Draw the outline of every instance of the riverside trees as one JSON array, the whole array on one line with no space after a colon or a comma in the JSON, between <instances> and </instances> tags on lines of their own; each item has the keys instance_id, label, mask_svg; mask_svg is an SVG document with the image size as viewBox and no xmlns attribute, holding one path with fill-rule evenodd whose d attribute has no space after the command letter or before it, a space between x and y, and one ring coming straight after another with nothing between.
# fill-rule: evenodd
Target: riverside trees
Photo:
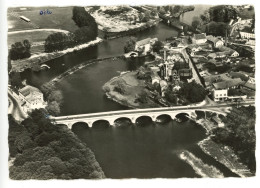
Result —
<instances>
[{"instance_id":1,"label":"riverside trees","mask_svg":"<svg viewBox=\"0 0 260 188\"><path fill-rule=\"evenodd\" d=\"M73 33L66 34L60 32L49 35L45 41L45 52L50 52L63 50L81 44L86 43L97 38L98 30L97 25L94 18L87 12L85 10L83 7L74 7L73 10L73 15L72 19L74 20L76 24L79 28Z\"/></svg>"},{"instance_id":2,"label":"riverside trees","mask_svg":"<svg viewBox=\"0 0 260 188\"><path fill-rule=\"evenodd\" d=\"M9 169L9 175L11 179L19 180L26 179L77 179L81 178L86 179L90 179L105 178L104 174L101 168L95 159L93 152L73 134L71 133L69 129L63 126L56 126L51 123L50 120L45 117L46 112L44 109L36 110L31 113L29 118L25 119L20 125L15 121L11 115L9 115L9 134L8 138L10 157L16 157Z\"/></svg>"},{"instance_id":3,"label":"riverside trees","mask_svg":"<svg viewBox=\"0 0 260 188\"><path fill-rule=\"evenodd\" d=\"M24 42L17 42L11 45L11 48L9 54L10 52L10 59L12 60L16 60L20 59L29 58L31 56L31 52L30 51L31 45L29 41L27 40L22 41Z\"/></svg>"},{"instance_id":4,"label":"riverside trees","mask_svg":"<svg viewBox=\"0 0 260 188\"><path fill-rule=\"evenodd\" d=\"M256 169L255 160L255 146L256 142L255 131L255 108L256 107L252 106L247 107L233 108L229 114L222 119L226 127L221 128L217 128L213 130L213 135L212 139L216 142L231 146L245 164L250 168L253 173Z\"/></svg>"}]
</instances>

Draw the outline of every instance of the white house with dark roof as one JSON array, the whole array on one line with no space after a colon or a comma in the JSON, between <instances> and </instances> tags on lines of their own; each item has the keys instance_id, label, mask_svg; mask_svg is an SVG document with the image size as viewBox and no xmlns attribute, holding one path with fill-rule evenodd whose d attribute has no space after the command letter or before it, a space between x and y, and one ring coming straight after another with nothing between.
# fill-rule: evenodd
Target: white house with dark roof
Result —
<instances>
[{"instance_id":1,"label":"white house with dark roof","mask_svg":"<svg viewBox=\"0 0 260 188\"><path fill-rule=\"evenodd\" d=\"M192 43L195 44L202 44L207 42L207 40L206 35L202 33L203 34L194 34L192 38Z\"/></svg>"},{"instance_id":2,"label":"white house with dark roof","mask_svg":"<svg viewBox=\"0 0 260 188\"><path fill-rule=\"evenodd\" d=\"M218 48L223 46L224 44L225 43L221 40L211 35L207 35L209 36L206 36L207 40L211 43L212 43L215 48Z\"/></svg>"}]
</instances>

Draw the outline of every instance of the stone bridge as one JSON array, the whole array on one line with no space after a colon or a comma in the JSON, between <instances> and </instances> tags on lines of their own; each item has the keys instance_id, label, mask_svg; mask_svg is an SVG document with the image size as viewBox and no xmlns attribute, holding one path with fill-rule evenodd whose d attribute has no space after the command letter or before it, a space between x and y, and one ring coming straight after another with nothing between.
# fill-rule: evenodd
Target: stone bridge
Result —
<instances>
[{"instance_id":1,"label":"stone bridge","mask_svg":"<svg viewBox=\"0 0 260 188\"><path fill-rule=\"evenodd\" d=\"M54 123L59 124L65 124L71 129L74 124L77 123L82 122L88 124L89 127L92 127L93 123L100 120L104 120L108 122L110 125L114 125L116 120L120 118L126 118L130 120L134 125L140 117L147 117L151 118L152 121L157 121L158 117L162 115L167 115L171 117L173 119L175 119L178 114L183 114L187 115L191 117L196 117L196 115L195 111L201 111L206 112L206 111L219 114L226 115L226 114L228 107L212 106L195 107L189 106L179 106L177 107L152 108L128 110L118 111L102 112L98 113L84 114L64 116L54 117L50 117L50 118Z\"/></svg>"}]
</instances>

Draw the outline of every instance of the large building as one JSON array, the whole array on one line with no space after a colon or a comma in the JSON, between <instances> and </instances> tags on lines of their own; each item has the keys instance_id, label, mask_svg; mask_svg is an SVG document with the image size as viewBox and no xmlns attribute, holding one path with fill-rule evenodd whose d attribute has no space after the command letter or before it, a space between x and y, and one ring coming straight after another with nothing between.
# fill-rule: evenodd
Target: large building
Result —
<instances>
[{"instance_id":1,"label":"large building","mask_svg":"<svg viewBox=\"0 0 260 188\"><path fill-rule=\"evenodd\" d=\"M192 43L195 44L202 44L207 42L207 40L206 35L202 33L203 34L194 34L192 38Z\"/></svg>"},{"instance_id":2,"label":"large building","mask_svg":"<svg viewBox=\"0 0 260 188\"><path fill-rule=\"evenodd\" d=\"M224 44L225 43L221 40L211 35L207 35L209 36L206 36L207 40L211 43L212 43L215 48L219 48L223 46Z\"/></svg>"},{"instance_id":3,"label":"large building","mask_svg":"<svg viewBox=\"0 0 260 188\"><path fill-rule=\"evenodd\" d=\"M31 109L35 109L44 108L46 105L43 98L43 93L38 89L32 86L26 85L26 86L19 90L19 91L22 96L20 97L24 98L25 101L27 106Z\"/></svg>"}]
</instances>

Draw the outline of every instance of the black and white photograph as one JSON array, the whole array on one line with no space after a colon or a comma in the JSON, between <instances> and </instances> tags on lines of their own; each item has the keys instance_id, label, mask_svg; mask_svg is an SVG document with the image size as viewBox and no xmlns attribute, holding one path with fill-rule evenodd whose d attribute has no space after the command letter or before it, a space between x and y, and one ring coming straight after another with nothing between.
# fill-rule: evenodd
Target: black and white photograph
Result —
<instances>
[{"instance_id":1,"label":"black and white photograph","mask_svg":"<svg viewBox=\"0 0 260 188\"><path fill-rule=\"evenodd\" d=\"M1 90L1 95L6 96L3 107L7 122L1 124L9 135L5 139L8 150L8 170L7 175L10 181L23 180L65 180L82 180L111 179L115 180L136 179L142 180L153 179L168 179L173 180L181 178L198 179L216 179L237 178L250 179L256 177L256 104L255 21L256 5L241 1L236 4L209 4L189 1L189 4L171 1L161 5L153 1L145 4L121 3L112 5L102 4L83 5L74 0L74 4L65 6L61 4L41 6L28 5L8 6L5 13L7 30L0 35L6 35L5 57L1 64L6 64L3 73L8 78L2 82L6 90Z\"/></svg>"}]
</instances>

